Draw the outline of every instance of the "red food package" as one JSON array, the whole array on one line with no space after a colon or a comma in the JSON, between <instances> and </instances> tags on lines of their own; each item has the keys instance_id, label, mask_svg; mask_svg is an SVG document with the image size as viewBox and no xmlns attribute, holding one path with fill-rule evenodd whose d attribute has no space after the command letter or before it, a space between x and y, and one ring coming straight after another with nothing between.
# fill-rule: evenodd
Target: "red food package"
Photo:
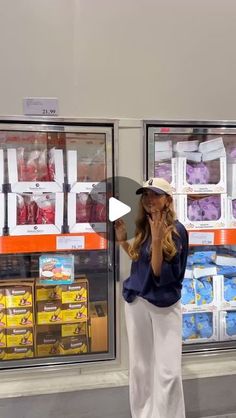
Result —
<instances>
[{"instance_id":1,"label":"red food package","mask_svg":"<svg viewBox=\"0 0 236 418\"><path fill-rule=\"evenodd\" d=\"M78 193L76 197L76 222L79 223L86 223L91 221L91 217L92 203L91 197L86 193Z\"/></svg>"},{"instance_id":2,"label":"red food package","mask_svg":"<svg viewBox=\"0 0 236 418\"><path fill-rule=\"evenodd\" d=\"M25 148L21 147L17 149L17 161L18 177L19 181L24 181L25 179L26 167L24 157L24 149Z\"/></svg>"},{"instance_id":3,"label":"red food package","mask_svg":"<svg viewBox=\"0 0 236 418\"><path fill-rule=\"evenodd\" d=\"M38 160L38 181L50 181L49 174L49 168L47 164L47 152L45 148L42 152L41 150Z\"/></svg>"},{"instance_id":4,"label":"red food package","mask_svg":"<svg viewBox=\"0 0 236 418\"><path fill-rule=\"evenodd\" d=\"M53 148L49 151L49 155L48 170L48 175L49 181L55 181L55 148Z\"/></svg>"},{"instance_id":5,"label":"red food package","mask_svg":"<svg viewBox=\"0 0 236 418\"><path fill-rule=\"evenodd\" d=\"M97 193L97 194L93 196L93 203L91 219L92 222L106 222L106 194L104 193Z\"/></svg>"},{"instance_id":6,"label":"red food package","mask_svg":"<svg viewBox=\"0 0 236 418\"><path fill-rule=\"evenodd\" d=\"M19 194L17 194L17 225L23 225L27 224L27 206L24 200L23 196L22 196Z\"/></svg>"},{"instance_id":7,"label":"red food package","mask_svg":"<svg viewBox=\"0 0 236 418\"><path fill-rule=\"evenodd\" d=\"M29 156L26 162L26 168L24 181L38 181L38 177L39 173L38 172L39 170L38 165L38 161L40 153L39 151L33 151L29 153Z\"/></svg>"},{"instance_id":8,"label":"red food package","mask_svg":"<svg viewBox=\"0 0 236 418\"><path fill-rule=\"evenodd\" d=\"M37 218L38 208L37 204L34 200L34 196L30 197L30 200L28 204L27 225L28 224L36 224L37 222Z\"/></svg>"},{"instance_id":9,"label":"red food package","mask_svg":"<svg viewBox=\"0 0 236 418\"><path fill-rule=\"evenodd\" d=\"M37 220L37 224L55 224L55 194L51 193L45 193L41 195L36 197L35 199L37 203L38 207Z\"/></svg>"}]
</instances>

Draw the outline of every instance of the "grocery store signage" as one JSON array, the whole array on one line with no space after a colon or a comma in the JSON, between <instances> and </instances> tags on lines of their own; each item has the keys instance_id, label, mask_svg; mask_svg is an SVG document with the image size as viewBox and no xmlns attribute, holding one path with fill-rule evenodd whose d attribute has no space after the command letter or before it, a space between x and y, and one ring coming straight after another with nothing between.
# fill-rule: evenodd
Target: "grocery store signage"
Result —
<instances>
[{"instance_id":1,"label":"grocery store signage","mask_svg":"<svg viewBox=\"0 0 236 418\"><path fill-rule=\"evenodd\" d=\"M24 115L46 116L57 116L58 114L58 98L44 97L25 97L27 98L23 98L23 109Z\"/></svg>"},{"instance_id":2,"label":"grocery store signage","mask_svg":"<svg viewBox=\"0 0 236 418\"><path fill-rule=\"evenodd\" d=\"M57 236L56 239L56 249L59 250L79 250L84 249L85 245L85 240L84 236L61 236Z\"/></svg>"},{"instance_id":3,"label":"grocery store signage","mask_svg":"<svg viewBox=\"0 0 236 418\"><path fill-rule=\"evenodd\" d=\"M189 244L192 245L214 245L214 232L189 232Z\"/></svg>"}]
</instances>

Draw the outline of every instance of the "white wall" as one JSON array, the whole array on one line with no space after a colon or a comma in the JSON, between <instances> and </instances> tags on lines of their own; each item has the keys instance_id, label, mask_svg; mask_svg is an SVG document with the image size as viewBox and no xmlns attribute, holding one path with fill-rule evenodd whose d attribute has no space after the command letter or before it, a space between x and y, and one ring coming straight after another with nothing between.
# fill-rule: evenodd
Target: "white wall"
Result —
<instances>
[{"instance_id":1,"label":"white wall","mask_svg":"<svg viewBox=\"0 0 236 418\"><path fill-rule=\"evenodd\" d=\"M27 96L58 96L60 105L60 114L64 116L132 118L236 119L236 84L235 80L236 68L235 44L236 34L235 18L236 14L236 0L58 0L0 0L0 114L22 114L22 97Z\"/></svg>"}]
</instances>

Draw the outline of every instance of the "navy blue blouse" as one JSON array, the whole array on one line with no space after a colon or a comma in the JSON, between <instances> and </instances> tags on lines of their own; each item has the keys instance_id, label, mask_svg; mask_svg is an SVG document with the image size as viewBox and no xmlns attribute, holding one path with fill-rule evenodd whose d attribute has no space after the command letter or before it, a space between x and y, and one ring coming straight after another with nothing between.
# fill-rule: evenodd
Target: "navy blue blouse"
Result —
<instances>
[{"instance_id":1,"label":"navy blue blouse","mask_svg":"<svg viewBox=\"0 0 236 418\"><path fill-rule=\"evenodd\" d=\"M123 296L126 301L130 303L138 296L142 297L158 307L167 307L172 305L180 299L181 295L182 282L183 280L186 266L188 251L188 235L184 226L178 221L175 222L176 229L179 235L173 234L173 239L176 245L177 253L170 262L163 260L160 276L155 276L152 269L151 263L151 259L149 250L150 246L150 240L146 240L142 245L140 251L140 256L138 260L132 262L130 277L125 280L123 284Z\"/></svg>"}]
</instances>

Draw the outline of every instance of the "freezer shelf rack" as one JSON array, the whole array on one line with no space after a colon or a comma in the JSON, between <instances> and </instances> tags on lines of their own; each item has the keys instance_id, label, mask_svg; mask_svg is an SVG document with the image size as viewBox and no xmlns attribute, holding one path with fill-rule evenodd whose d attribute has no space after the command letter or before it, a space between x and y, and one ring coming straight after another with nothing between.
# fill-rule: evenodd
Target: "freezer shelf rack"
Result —
<instances>
[{"instance_id":1,"label":"freezer shelf rack","mask_svg":"<svg viewBox=\"0 0 236 418\"><path fill-rule=\"evenodd\" d=\"M47 235L31 236L6 236L0 237L0 254L8 254L27 253L68 251L69 250L73 251L78 250L99 250L107 248L107 242L105 234L88 233L82 234L63 234Z\"/></svg>"}]
</instances>

